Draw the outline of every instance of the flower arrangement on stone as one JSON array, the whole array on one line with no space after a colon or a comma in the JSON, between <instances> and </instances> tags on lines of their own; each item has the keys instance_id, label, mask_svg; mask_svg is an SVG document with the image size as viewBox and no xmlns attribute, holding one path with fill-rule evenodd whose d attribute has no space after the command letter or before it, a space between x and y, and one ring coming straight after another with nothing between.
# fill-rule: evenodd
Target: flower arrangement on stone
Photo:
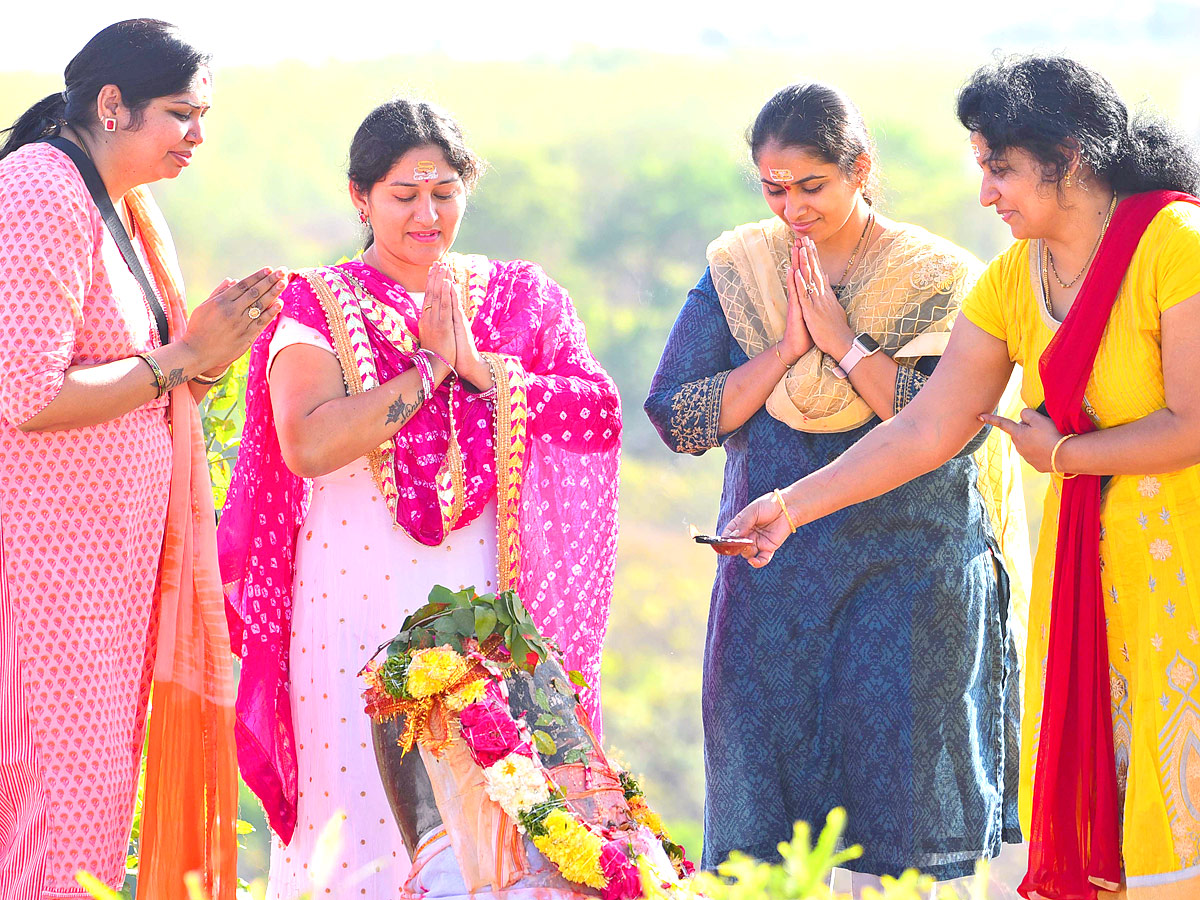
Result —
<instances>
[{"instance_id":1,"label":"flower arrangement on stone","mask_svg":"<svg viewBox=\"0 0 1200 900\"><path fill-rule=\"evenodd\" d=\"M680 846L673 843L634 779L611 762L595 738L576 691L586 685L580 673L564 670L561 653L540 634L514 591L480 595L470 588L457 592L436 585L429 595L429 603L405 619L401 632L375 654L387 650L383 662L370 661L364 669L366 711L376 724L404 717L397 743L406 754L417 746L437 759L462 741L482 777L487 796L566 880L608 900L630 900L644 896L643 875L654 880L654 889L683 897L694 895L681 881L695 872Z\"/></svg>"}]
</instances>

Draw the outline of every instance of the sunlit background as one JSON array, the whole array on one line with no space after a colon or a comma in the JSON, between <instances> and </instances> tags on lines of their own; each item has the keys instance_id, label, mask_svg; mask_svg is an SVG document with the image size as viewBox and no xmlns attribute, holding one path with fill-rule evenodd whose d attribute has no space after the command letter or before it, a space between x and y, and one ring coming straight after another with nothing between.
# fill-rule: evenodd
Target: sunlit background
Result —
<instances>
[{"instance_id":1,"label":"sunlit background","mask_svg":"<svg viewBox=\"0 0 1200 900\"><path fill-rule=\"evenodd\" d=\"M947 236L987 259L1010 240L995 214L980 209L965 135L952 115L956 88L995 51L1041 50L1074 54L1107 73L1130 102L1150 101L1194 134L1200 121L1200 76L1194 63L1200 20L1198 3L1059 0L1055 3L938 2L774 3L538 3L426 2L259 6L212 0L202 3L16 5L5 12L0 47L0 122L9 123L34 100L61 87L62 67L94 32L119 18L152 14L177 23L215 56L216 92L205 145L182 178L154 189L171 225L193 300L204 297L218 280L270 263L298 267L331 262L354 251L361 236L345 189L346 152L353 130L370 107L396 93L418 94L454 111L490 167L473 198L457 249L539 262L570 291L589 328L591 344L620 384L625 408L620 555L605 666L605 723L609 743L644 783L649 797L695 857L700 848L703 783L699 700L700 663L714 556L687 540L688 523L711 529L719 496L722 453L675 459L664 449L639 409L668 330L688 289L703 273L705 245L727 228L769 215L748 168L742 134L765 99L784 83L815 78L843 87L861 106L878 144L885 212ZM248 879L264 875L266 838L261 812L245 792L242 815L259 827L247 840L241 871ZM1031 525L1041 516L1036 484L1029 488Z\"/></svg>"}]
</instances>

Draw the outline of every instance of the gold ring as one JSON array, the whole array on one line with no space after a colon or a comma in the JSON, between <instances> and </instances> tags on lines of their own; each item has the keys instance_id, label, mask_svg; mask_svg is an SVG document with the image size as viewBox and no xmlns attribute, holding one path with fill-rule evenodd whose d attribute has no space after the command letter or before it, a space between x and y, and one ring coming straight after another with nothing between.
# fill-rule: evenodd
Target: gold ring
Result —
<instances>
[{"instance_id":1,"label":"gold ring","mask_svg":"<svg viewBox=\"0 0 1200 900\"><path fill-rule=\"evenodd\" d=\"M428 305L423 307L423 311L427 311L433 309L432 305Z\"/></svg>"},{"instance_id":2,"label":"gold ring","mask_svg":"<svg viewBox=\"0 0 1200 900\"><path fill-rule=\"evenodd\" d=\"M257 305L252 305L248 308L247 313L248 317L253 320L258 318L261 315L262 311Z\"/></svg>"}]
</instances>

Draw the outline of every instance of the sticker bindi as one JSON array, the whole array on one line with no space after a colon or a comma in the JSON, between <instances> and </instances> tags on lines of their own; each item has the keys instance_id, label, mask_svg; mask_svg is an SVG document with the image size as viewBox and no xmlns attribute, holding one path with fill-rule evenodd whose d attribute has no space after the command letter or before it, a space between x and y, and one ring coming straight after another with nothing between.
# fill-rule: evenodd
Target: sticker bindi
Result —
<instances>
[{"instance_id":1,"label":"sticker bindi","mask_svg":"<svg viewBox=\"0 0 1200 900\"><path fill-rule=\"evenodd\" d=\"M438 172L436 164L431 161L419 161L414 169L413 176L414 180L419 182L436 180L438 176Z\"/></svg>"},{"instance_id":2,"label":"sticker bindi","mask_svg":"<svg viewBox=\"0 0 1200 900\"><path fill-rule=\"evenodd\" d=\"M771 168L769 172L771 180L777 183L791 183L794 179L791 169L777 169Z\"/></svg>"}]
</instances>

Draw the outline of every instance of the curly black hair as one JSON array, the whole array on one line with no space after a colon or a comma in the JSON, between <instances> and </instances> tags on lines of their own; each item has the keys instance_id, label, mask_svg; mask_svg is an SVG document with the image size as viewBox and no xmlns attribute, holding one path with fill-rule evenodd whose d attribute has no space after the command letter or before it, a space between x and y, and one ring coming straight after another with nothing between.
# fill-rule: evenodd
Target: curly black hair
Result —
<instances>
[{"instance_id":1,"label":"curly black hair","mask_svg":"<svg viewBox=\"0 0 1200 900\"><path fill-rule=\"evenodd\" d=\"M1068 57L1032 55L1002 57L976 70L957 96L957 116L965 128L980 135L998 157L1014 147L1026 151L1039 162L1045 182L1059 184L1069 170L1075 154L1116 191L1127 194L1167 188L1195 194L1200 183L1200 168L1193 145L1166 118L1146 111L1133 116L1112 85L1103 75Z\"/></svg>"}]
</instances>

